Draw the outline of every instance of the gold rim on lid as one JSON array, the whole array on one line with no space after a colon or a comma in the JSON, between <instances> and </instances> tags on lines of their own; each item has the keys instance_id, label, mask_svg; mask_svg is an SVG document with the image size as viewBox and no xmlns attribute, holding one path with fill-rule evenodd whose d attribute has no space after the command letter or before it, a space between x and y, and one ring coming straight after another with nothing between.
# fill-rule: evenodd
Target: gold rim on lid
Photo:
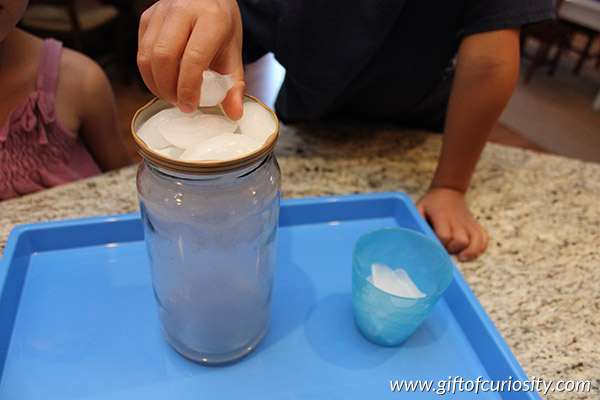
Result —
<instances>
[{"instance_id":1,"label":"gold rim on lid","mask_svg":"<svg viewBox=\"0 0 600 400\"><path fill-rule=\"evenodd\" d=\"M271 153L276 145L279 129L279 123L278 119L273 111L263 103L254 97L246 94L245 98L255 102L270 112L276 123L275 131L269 136L264 144L258 149L244 156L224 161L184 161L170 158L150 149L142 139L138 137L137 130L144 123L153 116L164 109L172 108L174 106L163 100L155 98L139 109L135 114L131 123L131 130L134 141L139 154L146 160L154 164L166 169L177 172L200 174L220 174L237 170L242 169L256 163ZM218 106L213 107L200 107L201 112L223 115Z\"/></svg>"}]
</instances>

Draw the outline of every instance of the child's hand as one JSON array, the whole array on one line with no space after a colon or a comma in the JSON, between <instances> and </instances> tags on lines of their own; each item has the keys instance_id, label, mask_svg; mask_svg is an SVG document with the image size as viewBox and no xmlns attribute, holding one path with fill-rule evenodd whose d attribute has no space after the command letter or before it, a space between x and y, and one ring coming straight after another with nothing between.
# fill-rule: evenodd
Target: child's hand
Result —
<instances>
[{"instance_id":1,"label":"child's hand","mask_svg":"<svg viewBox=\"0 0 600 400\"><path fill-rule=\"evenodd\" d=\"M458 253L459 260L468 261L483 253L487 247L489 238L487 232L474 218L468 208L462 193L456 190L447 188L432 188L417 203L417 209L432 226L437 236L449 253Z\"/></svg>"},{"instance_id":2,"label":"child's hand","mask_svg":"<svg viewBox=\"0 0 600 400\"><path fill-rule=\"evenodd\" d=\"M241 53L242 47L242 24L239 9L235 0L161 0L146 10L142 15L140 20L137 61L142 78L150 90L157 96L176 105L184 112L191 112L197 108L199 103L203 72L209 68L224 75L232 74L238 79L223 102L224 109L230 118L239 119L242 115L242 99L244 91L244 72Z\"/></svg>"}]
</instances>

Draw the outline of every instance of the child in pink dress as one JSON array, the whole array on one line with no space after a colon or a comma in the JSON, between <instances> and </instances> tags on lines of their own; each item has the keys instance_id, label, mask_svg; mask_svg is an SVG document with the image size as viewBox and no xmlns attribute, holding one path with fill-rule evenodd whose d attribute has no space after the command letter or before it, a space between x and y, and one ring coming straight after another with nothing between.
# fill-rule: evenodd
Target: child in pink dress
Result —
<instances>
[{"instance_id":1,"label":"child in pink dress","mask_svg":"<svg viewBox=\"0 0 600 400\"><path fill-rule=\"evenodd\" d=\"M114 98L107 77L96 63L80 53L63 48L61 43L52 39L43 40L14 27L25 12L27 0L7 0L0 5L0 201L64 183L91 176L130 164L131 160L118 127Z\"/></svg>"}]
</instances>

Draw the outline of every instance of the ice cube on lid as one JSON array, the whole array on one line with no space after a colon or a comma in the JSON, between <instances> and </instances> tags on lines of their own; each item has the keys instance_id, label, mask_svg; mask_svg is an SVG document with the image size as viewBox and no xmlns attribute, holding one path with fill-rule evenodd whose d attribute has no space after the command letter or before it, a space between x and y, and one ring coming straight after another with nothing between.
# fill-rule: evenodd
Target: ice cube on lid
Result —
<instances>
[{"instance_id":1,"label":"ice cube on lid","mask_svg":"<svg viewBox=\"0 0 600 400\"><path fill-rule=\"evenodd\" d=\"M203 141L195 146L189 148L180 156L180 160L185 161L222 161L240 157L250 153L260 148L262 145L255 140L242 134L230 133L226 133L221 135L215 136Z\"/></svg>"},{"instance_id":2,"label":"ice cube on lid","mask_svg":"<svg viewBox=\"0 0 600 400\"><path fill-rule=\"evenodd\" d=\"M171 146L171 143L163 136L158 127L164 121L180 118L193 118L193 117L201 114L202 113L198 110L190 114L186 114L182 112L177 108L169 108L159 112L147 120L137 131L138 137L143 140L148 147L154 150L159 150Z\"/></svg>"},{"instance_id":3,"label":"ice cube on lid","mask_svg":"<svg viewBox=\"0 0 600 400\"><path fill-rule=\"evenodd\" d=\"M260 143L261 145L265 143L268 137L276 131L276 122L272 114L259 104L254 102L243 102L243 114L241 118L238 122L241 133L254 139Z\"/></svg>"},{"instance_id":4,"label":"ice cube on lid","mask_svg":"<svg viewBox=\"0 0 600 400\"><path fill-rule=\"evenodd\" d=\"M168 142L172 145L180 148L187 149L198 144L203 141L212 137L225 133L234 132L238 126L236 122L223 116L207 114L196 115L192 118L186 116L178 118L162 121L158 126L159 131Z\"/></svg>"}]
</instances>

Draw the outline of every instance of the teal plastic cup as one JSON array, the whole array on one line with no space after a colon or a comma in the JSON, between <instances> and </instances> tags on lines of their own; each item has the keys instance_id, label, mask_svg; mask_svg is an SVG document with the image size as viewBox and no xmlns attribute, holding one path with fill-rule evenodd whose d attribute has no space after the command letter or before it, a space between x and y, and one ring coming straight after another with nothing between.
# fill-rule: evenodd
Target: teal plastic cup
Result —
<instances>
[{"instance_id":1,"label":"teal plastic cup","mask_svg":"<svg viewBox=\"0 0 600 400\"><path fill-rule=\"evenodd\" d=\"M355 324L362 335L371 342L384 346L395 346L403 343L422 323L452 281L453 264L447 252L441 245L422 234L413 230L401 228L385 228L370 232L361 237L355 245L353 255L352 292ZM424 297L416 298L396 296L379 289L367 278L372 274L373 263L388 265L392 270L403 268L419 290L423 293Z\"/></svg>"}]
</instances>

